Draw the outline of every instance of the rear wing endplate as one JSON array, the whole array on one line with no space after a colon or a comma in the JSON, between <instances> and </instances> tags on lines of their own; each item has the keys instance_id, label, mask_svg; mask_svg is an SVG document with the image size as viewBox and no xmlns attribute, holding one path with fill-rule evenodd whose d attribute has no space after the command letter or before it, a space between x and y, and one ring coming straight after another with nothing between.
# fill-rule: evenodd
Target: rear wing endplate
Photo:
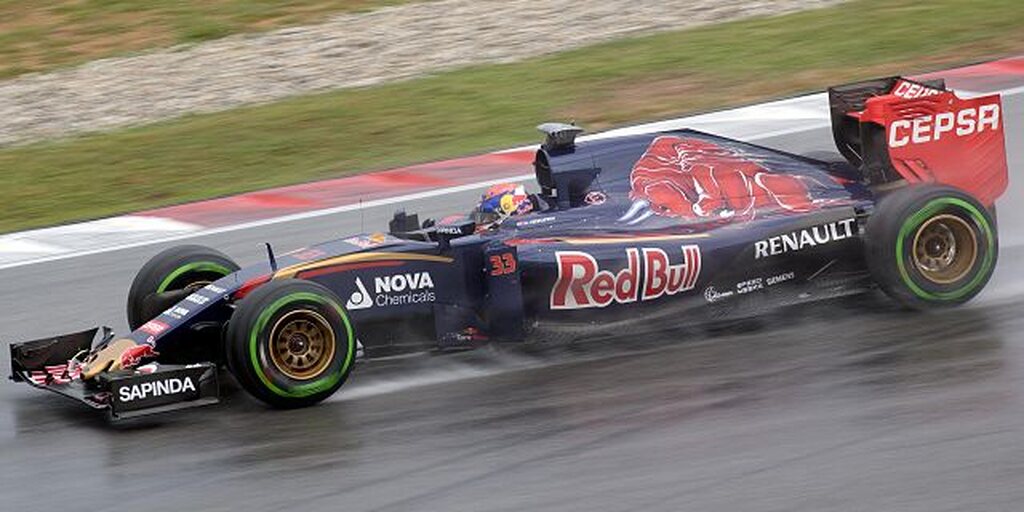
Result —
<instances>
[{"instance_id":1,"label":"rear wing endplate","mask_svg":"<svg viewBox=\"0 0 1024 512\"><path fill-rule=\"evenodd\" d=\"M940 183L957 187L971 194L986 205L992 204L1006 189L1008 177L1000 98L999 94L962 98L946 88L943 80L917 81L900 77L889 77L833 87L828 90L833 136L839 152L862 172L863 180L871 186L904 180L910 183Z\"/></svg>"}]
</instances>

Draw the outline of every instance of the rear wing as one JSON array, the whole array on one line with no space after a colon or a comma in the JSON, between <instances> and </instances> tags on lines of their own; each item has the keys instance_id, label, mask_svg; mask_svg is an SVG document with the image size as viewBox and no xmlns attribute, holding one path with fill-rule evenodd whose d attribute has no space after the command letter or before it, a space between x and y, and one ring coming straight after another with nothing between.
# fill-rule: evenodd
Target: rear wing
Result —
<instances>
[{"instance_id":1,"label":"rear wing","mask_svg":"<svg viewBox=\"0 0 1024 512\"><path fill-rule=\"evenodd\" d=\"M941 183L959 188L971 194L984 204L990 205L1007 189L1008 177L1000 95L996 94L965 99L946 88L943 80L915 81L900 77L890 77L834 87L828 89L833 135L838 149L849 162L860 169L867 185L879 185L904 180L910 183Z\"/></svg>"}]
</instances>

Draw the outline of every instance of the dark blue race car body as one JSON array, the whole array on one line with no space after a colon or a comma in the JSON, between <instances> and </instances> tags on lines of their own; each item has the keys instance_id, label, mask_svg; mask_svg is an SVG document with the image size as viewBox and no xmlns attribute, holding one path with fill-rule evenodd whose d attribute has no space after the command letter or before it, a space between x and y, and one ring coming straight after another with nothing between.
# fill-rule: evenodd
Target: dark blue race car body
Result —
<instances>
[{"instance_id":1,"label":"dark blue race car body","mask_svg":"<svg viewBox=\"0 0 1024 512\"><path fill-rule=\"evenodd\" d=\"M202 288L156 318L158 334L145 326L130 335L139 342L155 342L158 351L171 353L173 344L189 342L191 326L226 320L239 293L268 279L298 278L320 283L345 300L345 307L367 355L386 354L409 347L444 348L469 346L482 340L528 340L539 330L570 330L582 336L588 326L605 329L609 322L647 320L662 314L693 322L720 317L747 301L791 303L865 290L867 273L859 240L860 220L873 205L869 190L853 179L849 166L830 164L693 131L682 131L581 143L564 152L539 151L549 176L540 178L558 188L566 180L580 184L580 203L551 209L508 219L493 229L440 242L415 240L438 237L432 228L405 233L359 235L306 248L276 258L277 271L267 263L241 270ZM812 203L801 211L788 210L772 200L755 206L746 216L680 218L635 212L650 206L630 197L630 171L653 141L661 136L695 139L721 146L761 166L765 172L804 177L811 185ZM582 200L593 193L602 196L589 205ZM582 186L581 175L594 178Z\"/></svg>"},{"instance_id":2,"label":"dark blue race car body","mask_svg":"<svg viewBox=\"0 0 1024 512\"><path fill-rule=\"evenodd\" d=\"M270 281L296 279L318 283L334 295L365 358L415 350L461 350L492 341L531 342L589 336L596 331L696 323L755 314L766 308L862 292L877 287L865 255L865 228L876 208L882 184L865 178L862 162L826 162L691 130L575 142L572 127L553 128L534 162L539 210L485 228L463 218L421 228L416 221L393 223L391 231L351 236L269 258L267 262L232 272L202 287L162 294L166 309L128 335L135 343L154 347L162 364L193 364L221 360L225 333L239 301ZM15 378L82 399L96 407L119 407L86 383L54 383L38 377L46 363L56 365L87 345L82 334L71 342L61 337L12 347ZM861 142L836 131L848 149ZM211 394L198 391L181 400L209 399ZM148 403L121 409L149 411Z\"/></svg>"}]
</instances>

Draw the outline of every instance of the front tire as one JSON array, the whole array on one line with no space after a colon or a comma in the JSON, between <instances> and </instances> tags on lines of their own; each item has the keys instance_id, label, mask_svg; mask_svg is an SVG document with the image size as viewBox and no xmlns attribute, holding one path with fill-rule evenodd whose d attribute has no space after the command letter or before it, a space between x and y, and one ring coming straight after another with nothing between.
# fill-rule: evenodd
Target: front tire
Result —
<instances>
[{"instance_id":1,"label":"front tire","mask_svg":"<svg viewBox=\"0 0 1024 512\"><path fill-rule=\"evenodd\" d=\"M242 387L255 397L276 408L294 408L312 405L328 397L343 385L352 369L356 348L354 331L340 300L329 289L312 282L285 278L264 284L240 301L229 324L226 338L228 366Z\"/></svg>"},{"instance_id":2,"label":"front tire","mask_svg":"<svg viewBox=\"0 0 1024 512\"><path fill-rule=\"evenodd\" d=\"M995 221L991 212L968 194L949 186L922 185L903 188L884 196L868 222L866 232L867 262L873 278L888 295L903 305L917 310L941 308L959 305L969 301L983 289L993 273L998 255L998 240Z\"/></svg>"},{"instance_id":3,"label":"front tire","mask_svg":"<svg viewBox=\"0 0 1024 512\"><path fill-rule=\"evenodd\" d=\"M227 256L214 249L198 245L183 245L169 248L161 252L152 258L139 270L130 288L126 307L129 326L133 331L192 292L227 275L239 270L239 266Z\"/></svg>"}]
</instances>

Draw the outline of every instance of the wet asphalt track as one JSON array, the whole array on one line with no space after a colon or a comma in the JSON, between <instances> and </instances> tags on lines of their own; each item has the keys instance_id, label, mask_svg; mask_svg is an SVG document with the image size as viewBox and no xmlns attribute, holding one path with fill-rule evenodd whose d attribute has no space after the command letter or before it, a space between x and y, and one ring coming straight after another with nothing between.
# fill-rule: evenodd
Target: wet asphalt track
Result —
<instances>
[{"instance_id":1,"label":"wet asphalt track","mask_svg":"<svg viewBox=\"0 0 1024 512\"><path fill-rule=\"evenodd\" d=\"M343 391L318 408L284 412L269 411L239 391L230 389L224 404L115 429L73 403L14 384L0 384L0 510L116 507L127 510L469 510L614 510L813 511L842 510L961 511L1020 510L1024 503L1024 254L1024 215L1015 204L1024 199L1021 125L1024 104L1018 96L1005 101L1013 186L1000 206L1000 229L1005 245L993 284L971 307L935 316L888 312L884 302L864 299L783 312L760 322L760 329L711 333L692 331L539 351L492 352L369 363L359 368ZM6 343L105 323L124 331L123 301L133 272L162 245L0 271L0 338ZM384 224L389 208L359 214L322 218L196 240L222 248L245 264L263 257L259 246L266 239L283 249ZM803 152L827 149L832 145L825 130L770 141ZM407 206L433 215L473 201L474 193Z\"/></svg>"}]
</instances>

